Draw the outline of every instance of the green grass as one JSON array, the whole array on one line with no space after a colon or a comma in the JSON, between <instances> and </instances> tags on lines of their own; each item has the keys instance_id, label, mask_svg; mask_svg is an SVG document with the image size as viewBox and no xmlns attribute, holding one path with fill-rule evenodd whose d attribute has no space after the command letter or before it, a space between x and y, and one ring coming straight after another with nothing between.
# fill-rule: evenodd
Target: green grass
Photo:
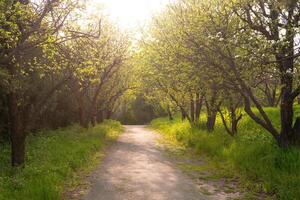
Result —
<instances>
[{"instance_id":1,"label":"green grass","mask_svg":"<svg viewBox=\"0 0 300 200\"><path fill-rule=\"evenodd\" d=\"M119 122L111 121L106 122L88 130L82 128L76 125L70 127L57 130L40 132L34 136L29 136L27 140L27 150L26 165L24 169L11 169L9 156L10 152L8 145L1 146L0 153L0 199L7 200L55 200L61 199L64 192L69 189L75 187L81 182L80 174L89 171L99 163L99 154L103 153L104 147L114 141L122 131L122 127Z\"/></svg>"},{"instance_id":2,"label":"green grass","mask_svg":"<svg viewBox=\"0 0 300 200\"><path fill-rule=\"evenodd\" d=\"M224 176L237 176L245 188L256 193L264 192L280 200L300 200L300 149L296 148L287 149L283 150L278 148L270 134L265 131L252 121L248 116L245 115L239 127L239 135L235 140L226 133L219 118L218 118L215 131L210 134L203 129L190 127L188 122L182 122L179 118L171 122L163 118L152 121L151 127L158 131L163 135L165 140L172 144L181 148L192 149L195 154L206 158L209 167L217 169ZM268 114L277 127L279 127L279 111L275 108L265 108ZM300 109L296 108L295 116L298 116Z\"/></svg>"}]
</instances>

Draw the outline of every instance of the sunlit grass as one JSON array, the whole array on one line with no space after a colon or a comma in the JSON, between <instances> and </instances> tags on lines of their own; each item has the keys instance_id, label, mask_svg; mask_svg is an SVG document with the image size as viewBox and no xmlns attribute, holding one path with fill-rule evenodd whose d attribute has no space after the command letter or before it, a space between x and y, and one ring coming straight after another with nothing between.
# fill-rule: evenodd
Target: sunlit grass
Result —
<instances>
[{"instance_id":1,"label":"sunlit grass","mask_svg":"<svg viewBox=\"0 0 300 200\"><path fill-rule=\"evenodd\" d=\"M33 137L30 136L27 141L27 152L26 167L23 169L11 169L9 155L10 153L8 144L0 149L0 199L7 200L55 200L61 199L64 191L69 187L75 187L79 180L78 174L87 169L91 169L91 166L96 166L99 161L95 155L99 153L107 144L116 139L122 130L121 124L113 121L106 121L106 122L88 130L82 128L76 125L74 126L53 131L47 131L39 133Z\"/></svg>"},{"instance_id":2,"label":"sunlit grass","mask_svg":"<svg viewBox=\"0 0 300 200\"><path fill-rule=\"evenodd\" d=\"M300 149L294 148L284 150L277 147L273 138L247 116L244 116L239 128L239 133L238 138L234 139L226 133L219 119L217 121L216 130L210 134L203 129L195 128L190 127L188 122L182 122L179 118L171 122L166 119L158 119L153 121L151 125L154 129L158 130L164 137L168 141L175 145L178 144L187 148L192 148L193 151L206 158L211 168L216 168L225 176L238 176L244 187L256 192L264 192L283 200L296 200L300 198ZM279 111L275 108L267 108L266 111L278 128L279 126ZM296 108L296 117L299 113L299 108Z\"/></svg>"}]
</instances>

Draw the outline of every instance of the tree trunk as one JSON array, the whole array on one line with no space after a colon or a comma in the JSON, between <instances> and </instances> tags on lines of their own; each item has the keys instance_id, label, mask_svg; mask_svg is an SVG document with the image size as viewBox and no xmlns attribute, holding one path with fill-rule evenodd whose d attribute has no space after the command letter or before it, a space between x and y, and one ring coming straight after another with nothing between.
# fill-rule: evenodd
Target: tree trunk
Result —
<instances>
[{"instance_id":1,"label":"tree trunk","mask_svg":"<svg viewBox=\"0 0 300 200\"><path fill-rule=\"evenodd\" d=\"M191 97L190 104L190 118L192 123L194 124L195 122L195 101L194 103L193 97Z\"/></svg>"},{"instance_id":2,"label":"tree trunk","mask_svg":"<svg viewBox=\"0 0 300 200\"><path fill-rule=\"evenodd\" d=\"M276 56L276 60L279 61L279 66L281 74L281 83L282 87L281 92L281 106L280 104L281 112L281 128L280 135L278 139L279 146L286 147L291 145L295 142L293 127L293 106L294 98L292 97L293 89L293 83L294 61L294 34L292 28L287 29L288 46L282 49L281 53ZM289 59L286 58L289 57Z\"/></svg>"},{"instance_id":3,"label":"tree trunk","mask_svg":"<svg viewBox=\"0 0 300 200\"><path fill-rule=\"evenodd\" d=\"M18 108L17 97L16 93L15 92L11 92L8 96L9 108L10 122L9 127L10 125L11 145L11 152L12 150L11 157L11 163L13 167L16 167L23 166L25 161L25 141L26 137L25 132L21 125L20 113Z\"/></svg>"},{"instance_id":4,"label":"tree trunk","mask_svg":"<svg viewBox=\"0 0 300 200\"><path fill-rule=\"evenodd\" d=\"M84 112L84 108L83 97L81 94L78 98L78 112L79 122L82 127L85 127L86 123L85 125Z\"/></svg>"},{"instance_id":5,"label":"tree trunk","mask_svg":"<svg viewBox=\"0 0 300 200\"><path fill-rule=\"evenodd\" d=\"M217 112L213 111L211 113L210 111L207 115L207 121L206 123L207 129L210 133L211 132L214 130L216 119Z\"/></svg>"},{"instance_id":6,"label":"tree trunk","mask_svg":"<svg viewBox=\"0 0 300 200\"><path fill-rule=\"evenodd\" d=\"M103 110L102 110L98 112L97 117L97 121L98 123L102 123L104 119L104 115Z\"/></svg>"},{"instance_id":7,"label":"tree trunk","mask_svg":"<svg viewBox=\"0 0 300 200\"><path fill-rule=\"evenodd\" d=\"M196 95L196 103L195 107L196 105L195 112L195 120L197 124L199 123L201 111L203 102L203 96L200 97L200 95L198 92Z\"/></svg>"},{"instance_id":8,"label":"tree trunk","mask_svg":"<svg viewBox=\"0 0 300 200\"><path fill-rule=\"evenodd\" d=\"M267 96L267 100L269 108L270 107L276 107L276 98L273 96Z\"/></svg>"},{"instance_id":9,"label":"tree trunk","mask_svg":"<svg viewBox=\"0 0 300 200\"><path fill-rule=\"evenodd\" d=\"M231 132L232 130L232 136L236 136L238 131L237 129L237 125L238 125L237 121L232 121Z\"/></svg>"},{"instance_id":10,"label":"tree trunk","mask_svg":"<svg viewBox=\"0 0 300 200\"><path fill-rule=\"evenodd\" d=\"M277 88L275 84L274 88L272 88L272 84L271 86L268 85L272 83L267 84L266 82L264 91L266 102L267 100L267 106L272 107L277 107L278 103L277 103L278 101L276 97L276 92Z\"/></svg>"},{"instance_id":11,"label":"tree trunk","mask_svg":"<svg viewBox=\"0 0 300 200\"><path fill-rule=\"evenodd\" d=\"M205 101L207 113L207 120L206 124L208 132L212 132L214 130L216 119L217 113L221 104L221 102L218 102L218 91L216 83L212 83L211 86L211 94L210 98L205 97Z\"/></svg>"},{"instance_id":12,"label":"tree trunk","mask_svg":"<svg viewBox=\"0 0 300 200\"><path fill-rule=\"evenodd\" d=\"M236 136L238 132L238 124L241 119L242 119L243 115L241 113L238 117L236 114L236 110L235 108L231 108L231 128L232 136Z\"/></svg>"},{"instance_id":13,"label":"tree trunk","mask_svg":"<svg viewBox=\"0 0 300 200\"><path fill-rule=\"evenodd\" d=\"M291 145L297 141L292 141L295 139L293 135L294 134L293 127L293 101L290 97L289 89L283 87L281 105L280 104L281 111L281 128L280 135L278 138L278 143L280 147L287 147Z\"/></svg>"},{"instance_id":14,"label":"tree trunk","mask_svg":"<svg viewBox=\"0 0 300 200\"><path fill-rule=\"evenodd\" d=\"M182 120L183 122L187 117L187 116L184 110L181 108L181 112Z\"/></svg>"}]
</instances>

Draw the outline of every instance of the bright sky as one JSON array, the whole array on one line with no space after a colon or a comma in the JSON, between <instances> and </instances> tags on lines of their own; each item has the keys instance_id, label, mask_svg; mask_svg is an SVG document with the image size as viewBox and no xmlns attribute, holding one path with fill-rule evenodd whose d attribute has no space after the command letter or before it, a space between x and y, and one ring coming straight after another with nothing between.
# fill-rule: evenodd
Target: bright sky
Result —
<instances>
[{"instance_id":1,"label":"bright sky","mask_svg":"<svg viewBox=\"0 0 300 200\"><path fill-rule=\"evenodd\" d=\"M143 26L151 17L155 13L160 11L170 0L92 0L94 5L89 5L95 7L101 4L104 5L105 11L111 18L115 22L123 28L134 28L138 26Z\"/></svg>"}]
</instances>

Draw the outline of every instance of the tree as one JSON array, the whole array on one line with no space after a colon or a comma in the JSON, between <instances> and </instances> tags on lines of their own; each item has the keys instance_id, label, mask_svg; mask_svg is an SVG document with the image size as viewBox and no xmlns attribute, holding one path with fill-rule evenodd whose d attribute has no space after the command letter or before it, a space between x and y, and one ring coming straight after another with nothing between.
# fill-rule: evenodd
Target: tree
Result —
<instances>
[{"instance_id":1,"label":"tree","mask_svg":"<svg viewBox=\"0 0 300 200\"><path fill-rule=\"evenodd\" d=\"M123 66L124 66L128 56L129 42L125 37L113 30L113 27L109 27L109 24L105 24L106 28L103 23L101 34L99 38L92 39L88 38L80 38L77 40L72 42L71 47L73 56L71 56L74 61L78 65L74 79L74 85L73 90L77 95L80 123L83 126L87 128L90 123L95 124L95 119L99 108L99 100L101 103L101 96L109 98L110 93L119 88L122 91L117 91L116 97L122 96L127 89L117 87L116 82L121 80L121 78L116 78ZM109 86L114 87L109 91L105 88ZM120 85L118 86L129 88L125 85ZM86 51L81 51L83 46ZM113 102L107 102L106 106ZM104 93L105 89L109 94Z\"/></svg>"},{"instance_id":2,"label":"tree","mask_svg":"<svg viewBox=\"0 0 300 200\"><path fill-rule=\"evenodd\" d=\"M206 98L206 108L208 116L207 124L208 130L212 130L216 113L221 105L217 102L225 102L227 96L219 98L218 88L225 86L230 93L243 97L243 105L246 113L257 123L270 133L281 147L299 144L298 119L293 125L293 104L300 92L297 75L299 50L295 39L299 33L299 2L295 0L285 1L252 0L248 1L203 1L181 0L170 4L162 14L154 20L149 36L147 37L148 47L147 63L152 67L155 82L159 83L159 89L169 96L189 121L193 122L195 111L193 100L195 92L200 94L202 87ZM263 106L275 106L280 101L281 115L281 129L278 130L267 115ZM236 109L231 109L234 123L240 118L234 115Z\"/></svg>"},{"instance_id":3,"label":"tree","mask_svg":"<svg viewBox=\"0 0 300 200\"><path fill-rule=\"evenodd\" d=\"M51 89L39 96L36 92L33 96L32 90L37 82L30 82L31 77L36 81L40 81L49 78L45 75L50 71L52 73L59 72L59 69L51 69L52 65L47 68L45 64L45 59L52 63L56 61L49 58L56 55L51 55L53 41L56 40L58 32L65 22L68 15L75 5L72 1L59 3L54 1L44 1L39 4L30 3L26 1L2 1L0 8L3 14L0 22L2 27L1 32L0 61L1 69L7 76L7 82L8 84L6 88L9 112L9 122L12 145L12 166L18 166L23 165L25 158L25 143L26 133L30 124L33 123L36 117L47 101L47 100L54 92L58 88L63 84L65 80L60 80L54 84Z\"/></svg>"},{"instance_id":4,"label":"tree","mask_svg":"<svg viewBox=\"0 0 300 200\"><path fill-rule=\"evenodd\" d=\"M17 1L1 1L0 6L0 26L3 27L0 31L0 76L5 80L1 80L1 95L6 96L5 100L0 99L5 105L10 118L6 121L10 131L12 150L12 166L23 166L25 161L25 142L28 132L38 128L44 128L48 126L54 127L66 125L75 119L72 114L76 108L70 96L76 96L83 91L83 97L88 97L78 104L79 110L86 111L84 118L84 123L94 122L93 118L96 114L100 92L104 86L119 71L127 57L129 43L123 35L119 35L108 22L100 23L95 18L91 26L79 26L80 19L75 18L81 15L75 14L81 6L77 1L66 1L46 0L39 2ZM62 119L51 119L50 113L58 117ZM69 119L65 119L61 111L69 117ZM87 48L83 52L82 47ZM75 87L77 93L73 93ZM67 94L62 94L63 90ZM111 106L111 102L106 105Z\"/></svg>"},{"instance_id":5,"label":"tree","mask_svg":"<svg viewBox=\"0 0 300 200\"><path fill-rule=\"evenodd\" d=\"M229 135L233 136L234 137L237 135L238 131L238 125L241 120L243 116L241 106L242 108L242 98L234 93L228 93L228 91L223 93L225 96L225 97L222 103L224 107L223 109L219 108L218 111L219 113L225 129Z\"/></svg>"},{"instance_id":6,"label":"tree","mask_svg":"<svg viewBox=\"0 0 300 200\"><path fill-rule=\"evenodd\" d=\"M278 72L280 78L281 92L281 102L280 106L281 116L281 127L280 131L274 131L274 135L278 141L279 145L284 147L296 144L299 144L299 140L300 136L298 128L298 124L293 125L293 102L300 93L300 86L294 85L295 79L294 73L297 69L296 60L299 56L298 47L295 42L296 38L299 33L299 25L300 15L299 17L300 4L297 0L283 1L279 1L257 0L258 1L239 2L235 7L235 12L251 31L255 32L257 37L270 43L270 48L274 58L271 62L276 63L276 69ZM271 129L272 124L269 124L270 128Z\"/></svg>"}]
</instances>

